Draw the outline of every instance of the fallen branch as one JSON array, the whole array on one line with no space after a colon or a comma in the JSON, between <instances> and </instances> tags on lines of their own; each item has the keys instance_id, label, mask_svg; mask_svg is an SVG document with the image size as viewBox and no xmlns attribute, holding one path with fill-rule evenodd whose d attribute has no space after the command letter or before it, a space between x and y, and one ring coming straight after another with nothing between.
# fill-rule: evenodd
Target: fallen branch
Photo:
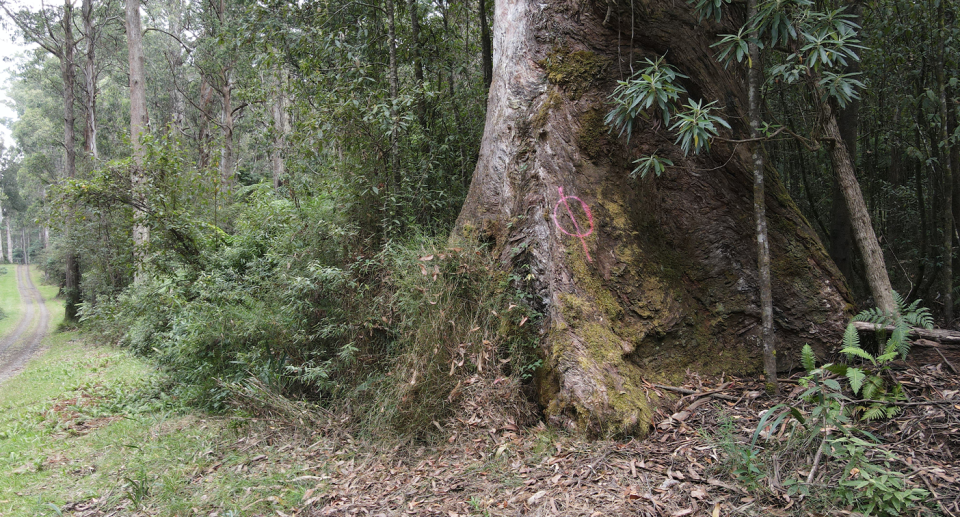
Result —
<instances>
[{"instance_id":1,"label":"fallen branch","mask_svg":"<svg viewBox=\"0 0 960 517\"><path fill-rule=\"evenodd\" d=\"M911 328L907 337L925 339L937 341L942 344L955 345L960 345L960 332L942 329L933 329ZM895 326L883 326L866 322L852 322L856 329L862 332L884 330L889 333L895 330Z\"/></svg>"}]
</instances>

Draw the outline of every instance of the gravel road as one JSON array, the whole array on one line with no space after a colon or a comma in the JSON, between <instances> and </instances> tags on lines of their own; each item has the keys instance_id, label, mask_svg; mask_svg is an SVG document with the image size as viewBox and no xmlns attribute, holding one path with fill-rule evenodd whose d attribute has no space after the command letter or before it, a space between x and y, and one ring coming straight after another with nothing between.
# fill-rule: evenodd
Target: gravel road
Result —
<instances>
[{"instance_id":1,"label":"gravel road","mask_svg":"<svg viewBox=\"0 0 960 517\"><path fill-rule=\"evenodd\" d=\"M18 287L24 306L24 310L16 327L11 334L0 340L0 383L18 373L37 350L43 338L48 332L50 316L40 292L34 285L30 277L28 266L16 265L16 271Z\"/></svg>"}]
</instances>

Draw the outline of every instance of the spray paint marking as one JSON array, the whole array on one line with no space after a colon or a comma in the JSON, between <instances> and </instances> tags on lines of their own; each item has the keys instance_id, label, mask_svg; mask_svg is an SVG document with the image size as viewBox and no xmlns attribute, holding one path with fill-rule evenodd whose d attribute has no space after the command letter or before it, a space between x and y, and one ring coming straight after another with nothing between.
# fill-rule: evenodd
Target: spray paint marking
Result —
<instances>
[{"instance_id":1,"label":"spray paint marking","mask_svg":"<svg viewBox=\"0 0 960 517\"><path fill-rule=\"evenodd\" d=\"M555 206L553 213L554 222L558 229L564 234L579 238L581 242L588 261L593 262L584 238L591 235L594 229L594 224L591 211L585 202L575 196L565 196L562 187L558 187L559 195L560 199ZM588 220L589 228L584 232L581 228L568 202L571 199L579 203ZM570 232L561 225L558 212L562 203L566 213L573 225L574 232Z\"/></svg>"}]
</instances>

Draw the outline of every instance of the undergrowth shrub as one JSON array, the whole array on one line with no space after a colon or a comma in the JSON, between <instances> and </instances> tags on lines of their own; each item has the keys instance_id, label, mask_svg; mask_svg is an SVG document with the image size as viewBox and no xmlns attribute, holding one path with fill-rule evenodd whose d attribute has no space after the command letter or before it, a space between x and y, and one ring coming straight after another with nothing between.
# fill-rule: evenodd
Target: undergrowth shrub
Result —
<instances>
[{"instance_id":1,"label":"undergrowth shrub","mask_svg":"<svg viewBox=\"0 0 960 517\"><path fill-rule=\"evenodd\" d=\"M202 406L218 410L226 408L229 383L253 376L283 394L318 398L332 389L330 377L345 349L349 349L352 329L349 317L355 310L355 285L348 271L336 265L342 262L341 237L350 233L348 229L329 222L330 207L321 200L298 207L292 202L274 197L270 190L256 185L239 193L244 202L237 204L234 235L217 234L215 239L196 239L204 244L198 260L160 264L141 282L110 301L83 306L83 322L140 354L150 356L182 387L180 395Z\"/></svg>"},{"instance_id":2,"label":"undergrowth shrub","mask_svg":"<svg viewBox=\"0 0 960 517\"><path fill-rule=\"evenodd\" d=\"M383 325L391 335L391 363L382 376L361 387L371 392L369 401L375 411L365 416L372 428L388 426L398 432L420 434L443 421L453 410L471 402L469 396L495 396L497 407L483 415L494 419L523 420L531 415L531 408L520 392L521 384L530 380L530 373L539 365L537 323L540 316L524 302L513 277L500 269L496 259L476 245L465 244L452 247L441 244L437 239L420 238L404 244L388 244L378 257L380 294L370 308L367 325L371 328ZM490 393L481 395L481 385Z\"/></svg>"},{"instance_id":3,"label":"undergrowth shrub","mask_svg":"<svg viewBox=\"0 0 960 517\"><path fill-rule=\"evenodd\" d=\"M329 200L314 198L293 202L277 197L267 185L242 188L232 209L230 234L202 227L186 237L197 244L198 255L181 261L176 253L156 253L145 280L111 299L83 305L82 318L86 327L158 362L182 401L213 410L225 410L233 403L261 398L261 404L244 403L246 408L276 406L276 395L346 409L363 428L422 436L438 426L471 397L495 397L487 414L517 422L533 413L520 390L539 364L537 322L540 316L526 304L518 277L500 270L499 263L475 243L450 246L438 238L423 236L388 242L375 251L358 239L350 226L338 222L338 212Z\"/></svg>"}]
</instances>

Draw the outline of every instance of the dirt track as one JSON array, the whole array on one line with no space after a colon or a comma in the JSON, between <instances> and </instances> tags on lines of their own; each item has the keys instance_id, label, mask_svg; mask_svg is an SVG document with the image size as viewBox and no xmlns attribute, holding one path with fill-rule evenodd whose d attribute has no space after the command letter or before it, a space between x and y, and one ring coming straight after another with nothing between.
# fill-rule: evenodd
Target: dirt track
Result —
<instances>
[{"instance_id":1,"label":"dirt track","mask_svg":"<svg viewBox=\"0 0 960 517\"><path fill-rule=\"evenodd\" d=\"M40 292L34 285L30 277L28 266L16 265L16 271L18 287L24 307L23 313L16 327L11 334L0 340L0 383L16 374L26 363L39 347L41 341L48 331L50 316Z\"/></svg>"}]
</instances>

